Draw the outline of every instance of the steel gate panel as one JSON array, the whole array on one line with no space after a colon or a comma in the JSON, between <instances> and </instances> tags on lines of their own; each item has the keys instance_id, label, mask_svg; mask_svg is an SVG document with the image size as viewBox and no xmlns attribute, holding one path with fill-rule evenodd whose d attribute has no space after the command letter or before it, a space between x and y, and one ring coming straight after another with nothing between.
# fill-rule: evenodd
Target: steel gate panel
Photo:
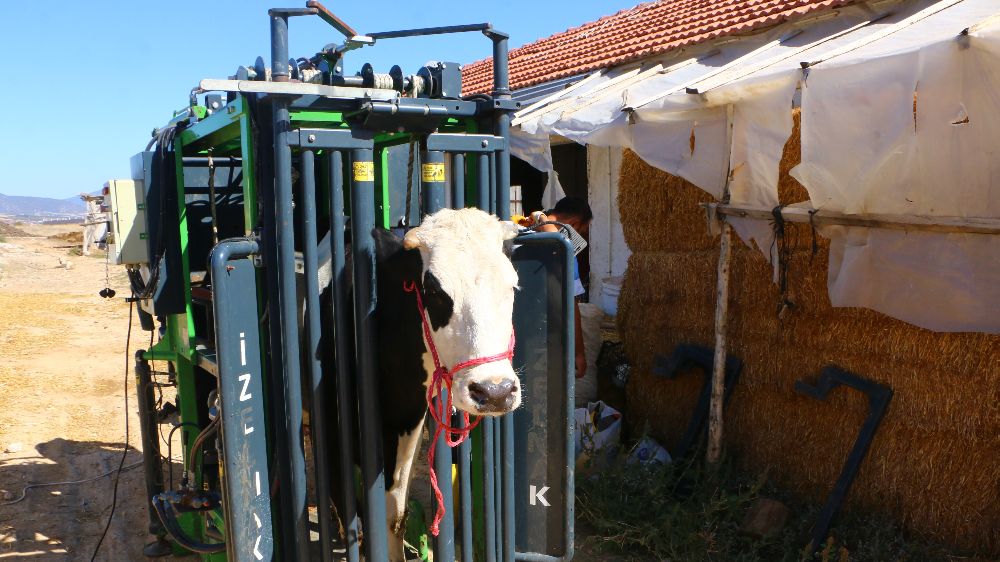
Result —
<instances>
[{"instance_id":1,"label":"steel gate panel","mask_svg":"<svg viewBox=\"0 0 1000 562\"><path fill-rule=\"evenodd\" d=\"M517 238L512 260L519 276L520 289L515 297L514 322L517 338L513 367L521 374L524 403L512 416L513 435L507 436L514 467L512 516L516 513L515 538L516 553L507 559L547 561L570 560L573 554L574 523L573 400L575 387L573 375L574 357L573 317L572 266L573 252L567 239L558 233L538 233ZM509 493L504 500L510 505Z\"/></svg>"}]
</instances>

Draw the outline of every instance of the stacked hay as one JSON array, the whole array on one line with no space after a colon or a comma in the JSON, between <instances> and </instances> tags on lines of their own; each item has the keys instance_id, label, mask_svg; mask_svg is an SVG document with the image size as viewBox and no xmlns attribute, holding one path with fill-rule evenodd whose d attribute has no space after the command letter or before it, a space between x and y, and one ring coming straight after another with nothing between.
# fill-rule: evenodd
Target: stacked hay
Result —
<instances>
[{"instance_id":1,"label":"stacked hay","mask_svg":"<svg viewBox=\"0 0 1000 562\"><path fill-rule=\"evenodd\" d=\"M726 416L726 447L751 471L768 471L777 484L814 501L823 501L836 479L868 410L866 396L848 389L836 389L825 403L796 394L793 383L800 378L814 382L822 366L833 364L893 388L895 395L848 499L852 506L891 513L913 530L959 546L997 555L1000 547L1000 336L933 333L866 309L832 308L827 293L828 244L821 237L814 256L809 225L787 225L787 238L794 249L788 265L788 296L795 305L778 319L779 288L771 282L771 268L760 252L735 244L731 270L729 332L729 352L744 360L744 371ZM713 345L714 288L718 241L708 238L698 203L706 198L695 186L645 165L633 154L626 154L622 166L619 202L627 240L633 250L619 303L619 327L634 367L629 386L629 411L637 428L647 424L657 437L674 445L686 426L701 380L700 374L667 381L650 375L654 353L667 353L680 342ZM782 161L779 194L784 204L806 199L805 190L786 173L799 159L798 115Z\"/></svg>"}]
</instances>

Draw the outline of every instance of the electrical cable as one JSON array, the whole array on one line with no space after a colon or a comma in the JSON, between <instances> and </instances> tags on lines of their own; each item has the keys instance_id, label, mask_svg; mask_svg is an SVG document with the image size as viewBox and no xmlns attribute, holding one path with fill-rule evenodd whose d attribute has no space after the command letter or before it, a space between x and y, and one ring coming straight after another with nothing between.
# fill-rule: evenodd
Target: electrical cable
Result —
<instances>
[{"instance_id":1,"label":"electrical cable","mask_svg":"<svg viewBox=\"0 0 1000 562\"><path fill-rule=\"evenodd\" d=\"M116 467L104 473L93 477L79 480L56 482L50 482L34 484L29 485L23 488L20 496L16 499L8 502L0 503L0 507L4 507L16 504L22 501L26 498L26 494L28 490L37 488L67 485L76 485L95 481L117 472ZM139 461L135 463L124 467L123 466L122 471L130 470L138 467L142 465L144 461Z\"/></svg>"},{"instance_id":2,"label":"electrical cable","mask_svg":"<svg viewBox=\"0 0 1000 562\"><path fill-rule=\"evenodd\" d=\"M130 351L130 343L133 320L133 316L134 300L129 300L129 316L125 355L126 359L125 366L124 387L125 441L121 458L114 481L111 510L108 517L107 522L90 559L91 562L94 562L109 529L115 513L117 505L117 496L119 484L129 446L129 418L128 395L128 387L129 367L131 358Z\"/></svg>"}]
</instances>

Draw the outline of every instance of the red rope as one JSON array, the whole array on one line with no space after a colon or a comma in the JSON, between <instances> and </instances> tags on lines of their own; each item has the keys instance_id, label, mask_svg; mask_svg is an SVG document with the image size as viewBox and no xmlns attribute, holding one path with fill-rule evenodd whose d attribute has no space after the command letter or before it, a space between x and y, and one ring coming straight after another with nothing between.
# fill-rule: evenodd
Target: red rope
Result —
<instances>
[{"instance_id":1,"label":"red rope","mask_svg":"<svg viewBox=\"0 0 1000 562\"><path fill-rule=\"evenodd\" d=\"M452 448L462 443L478 425L482 418L478 416L470 425L470 414L462 411L464 426L456 427L451 424L452 400L451 391L454 375L463 369L504 360L512 360L515 338L512 332L508 348L505 352L489 356L470 359L459 363L449 369L441 363L432 335L420 292L414 281L403 281L403 291L415 293L425 339L434 362L435 368L426 396L428 408L436 424L434 435L428 450L428 459L430 480L437 504L430 530L433 536L439 536L439 524L445 512L445 507L434 468L435 446L439 437L444 433L445 443ZM446 402L432 400L434 396L441 396L441 390L446 387L448 391Z\"/></svg>"}]
</instances>

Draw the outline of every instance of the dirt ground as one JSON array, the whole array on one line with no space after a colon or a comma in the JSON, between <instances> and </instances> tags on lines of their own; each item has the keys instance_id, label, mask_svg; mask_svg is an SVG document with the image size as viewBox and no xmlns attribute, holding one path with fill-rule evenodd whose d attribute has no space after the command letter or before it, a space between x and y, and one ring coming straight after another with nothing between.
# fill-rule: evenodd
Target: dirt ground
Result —
<instances>
[{"instance_id":1,"label":"dirt ground","mask_svg":"<svg viewBox=\"0 0 1000 562\"><path fill-rule=\"evenodd\" d=\"M129 384L130 444L138 448L139 438L132 375L126 376L125 340L128 327L127 283L122 267L110 266L110 281L118 296L108 301L97 294L105 285L105 256L71 256L72 242L48 237L80 229L76 226L17 225L31 237L14 237L8 230L5 243L0 243L0 468L0 559L63 560L89 560L110 513L114 475L81 484L68 484L27 490L25 500L12 504L29 484L83 480L117 468L125 441L124 384ZM141 550L146 540L142 469L123 471L118 492L118 506L97 560L142 560ZM149 344L135 322L132 349ZM134 448L127 454L126 467L142 459Z\"/></svg>"}]
</instances>

